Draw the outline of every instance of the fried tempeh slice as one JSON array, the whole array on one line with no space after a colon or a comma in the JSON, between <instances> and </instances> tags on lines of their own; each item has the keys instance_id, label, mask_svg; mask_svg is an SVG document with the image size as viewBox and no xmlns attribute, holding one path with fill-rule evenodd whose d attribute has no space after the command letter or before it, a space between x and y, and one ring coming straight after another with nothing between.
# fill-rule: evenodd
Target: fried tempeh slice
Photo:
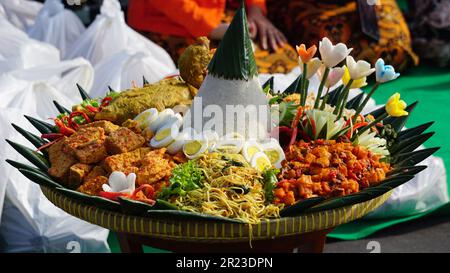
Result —
<instances>
[{"instance_id":1,"label":"fried tempeh slice","mask_svg":"<svg viewBox=\"0 0 450 273\"><path fill-rule=\"evenodd\" d=\"M123 127L113 132L106 138L105 143L107 150L110 154L118 154L127 152L132 151L142 146L145 142L145 138L140 135L135 133L127 128Z\"/></svg>"},{"instance_id":2,"label":"fried tempeh slice","mask_svg":"<svg viewBox=\"0 0 450 273\"><path fill-rule=\"evenodd\" d=\"M141 160L145 155L151 151L151 148L139 148L133 151L125 153L113 155L108 157L104 160L104 167L107 172L119 171L123 171L123 172L127 171L131 167L135 167L139 166Z\"/></svg>"},{"instance_id":3,"label":"fried tempeh slice","mask_svg":"<svg viewBox=\"0 0 450 273\"><path fill-rule=\"evenodd\" d=\"M87 164L80 163L76 163L70 167L69 173L68 184L69 188L76 188L80 186L83 182L84 177L85 178L92 168L92 166Z\"/></svg>"},{"instance_id":4,"label":"fried tempeh slice","mask_svg":"<svg viewBox=\"0 0 450 273\"><path fill-rule=\"evenodd\" d=\"M63 152L63 147L67 138L65 138L55 143L49 147L48 152L49 156L49 160L51 164L51 166L48 171L51 176L56 178L60 180L65 180L69 171L70 167L77 162L76 158L70 154Z\"/></svg>"}]
</instances>

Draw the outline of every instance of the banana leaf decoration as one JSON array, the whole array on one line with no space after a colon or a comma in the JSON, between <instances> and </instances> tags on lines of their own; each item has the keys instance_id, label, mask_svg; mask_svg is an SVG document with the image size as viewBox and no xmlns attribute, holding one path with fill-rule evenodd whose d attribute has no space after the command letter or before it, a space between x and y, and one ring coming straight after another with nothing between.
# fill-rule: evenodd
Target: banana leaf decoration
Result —
<instances>
[{"instance_id":1,"label":"banana leaf decoration","mask_svg":"<svg viewBox=\"0 0 450 273\"><path fill-rule=\"evenodd\" d=\"M150 84L145 77L144 75L143 77L143 86L149 85Z\"/></svg>"},{"instance_id":2,"label":"banana leaf decoration","mask_svg":"<svg viewBox=\"0 0 450 273\"><path fill-rule=\"evenodd\" d=\"M80 94L83 101L88 99L89 101L91 98L87 92L77 83L78 84L76 84Z\"/></svg>"},{"instance_id":3,"label":"banana leaf decoration","mask_svg":"<svg viewBox=\"0 0 450 273\"><path fill-rule=\"evenodd\" d=\"M64 107L60 105L57 101L53 101L53 103L61 115L62 114L69 114L70 116L71 111Z\"/></svg>"},{"instance_id":4,"label":"banana leaf decoration","mask_svg":"<svg viewBox=\"0 0 450 273\"><path fill-rule=\"evenodd\" d=\"M274 92L274 76L272 76L262 85L262 89L265 91L267 90L266 94L267 93L270 91Z\"/></svg>"},{"instance_id":5,"label":"banana leaf decoration","mask_svg":"<svg viewBox=\"0 0 450 273\"><path fill-rule=\"evenodd\" d=\"M297 93L300 89L301 75L300 75L284 90L283 94L285 95L294 94L292 93Z\"/></svg>"}]
</instances>

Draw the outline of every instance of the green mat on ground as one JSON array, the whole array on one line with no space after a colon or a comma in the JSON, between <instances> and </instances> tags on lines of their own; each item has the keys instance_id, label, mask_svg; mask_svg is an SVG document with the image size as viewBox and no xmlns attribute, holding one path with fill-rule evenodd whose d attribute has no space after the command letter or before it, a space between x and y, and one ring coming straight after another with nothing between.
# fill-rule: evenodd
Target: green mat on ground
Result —
<instances>
[{"instance_id":1,"label":"green mat on ground","mask_svg":"<svg viewBox=\"0 0 450 273\"><path fill-rule=\"evenodd\" d=\"M374 98L378 104L382 104L386 102L390 95L396 92L400 92L402 99L409 104L417 100L420 102L405 126L411 127L425 123L434 119L435 123L429 130L437 132L434 136L426 142L426 147L430 147L441 146L441 148L435 155L443 158L446 169L450 166L450 145L446 145L448 138L447 132L450 130L450 69L441 69L428 66L421 66L412 69L406 74L394 81L382 85L374 94ZM360 220L340 226L331 233L329 237L347 240L359 239L370 235L381 229L400 223L418 218L431 213L443 214L450 213L450 206L446 205L436 210L422 213L402 218L379 220Z\"/></svg>"}]
</instances>

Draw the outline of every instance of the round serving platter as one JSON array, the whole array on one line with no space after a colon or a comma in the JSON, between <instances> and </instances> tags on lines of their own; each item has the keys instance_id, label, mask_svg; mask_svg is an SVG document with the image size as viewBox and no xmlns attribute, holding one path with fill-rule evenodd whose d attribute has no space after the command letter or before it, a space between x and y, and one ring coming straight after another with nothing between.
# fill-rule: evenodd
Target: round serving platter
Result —
<instances>
[{"instance_id":1,"label":"round serving platter","mask_svg":"<svg viewBox=\"0 0 450 273\"><path fill-rule=\"evenodd\" d=\"M380 196L364 202L339 208L309 213L291 217L285 217L267 220L263 220L258 224L249 225L244 223L191 219L184 217L171 216L168 210L164 211L163 217L135 216L100 208L92 205L87 205L78 199L72 198L52 188L41 186L44 195L56 206L76 217L115 232L126 233L162 238L177 241L191 241L202 242L213 241L217 242L224 241L243 241L269 239L275 239L279 237L297 235L332 228L362 217L383 204L389 197L392 191L387 192Z\"/></svg>"}]
</instances>

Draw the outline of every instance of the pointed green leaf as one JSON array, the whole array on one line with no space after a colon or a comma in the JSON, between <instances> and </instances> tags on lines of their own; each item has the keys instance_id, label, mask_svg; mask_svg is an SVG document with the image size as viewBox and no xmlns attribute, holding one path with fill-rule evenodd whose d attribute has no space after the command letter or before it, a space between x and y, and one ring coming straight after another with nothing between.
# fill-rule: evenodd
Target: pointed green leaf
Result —
<instances>
[{"instance_id":1,"label":"pointed green leaf","mask_svg":"<svg viewBox=\"0 0 450 273\"><path fill-rule=\"evenodd\" d=\"M274 90L274 76L271 76L262 86L263 90L266 90L264 89L269 88L269 90Z\"/></svg>"},{"instance_id":2,"label":"pointed green leaf","mask_svg":"<svg viewBox=\"0 0 450 273\"><path fill-rule=\"evenodd\" d=\"M59 192L63 195L73 200L81 203L85 205L94 205L95 203L95 196L93 196L80 192L63 187L58 187L54 189Z\"/></svg>"},{"instance_id":3,"label":"pointed green leaf","mask_svg":"<svg viewBox=\"0 0 450 273\"><path fill-rule=\"evenodd\" d=\"M381 182L377 187L382 188L389 190L393 189L409 181L414 178L414 175L397 175L388 178Z\"/></svg>"},{"instance_id":4,"label":"pointed green leaf","mask_svg":"<svg viewBox=\"0 0 450 273\"><path fill-rule=\"evenodd\" d=\"M49 143L48 142L37 136L31 133L12 123L13 128L23 136L31 143L37 148L39 148L47 143Z\"/></svg>"},{"instance_id":5,"label":"pointed green leaf","mask_svg":"<svg viewBox=\"0 0 450 273\"><path fill-rule=\"evenodd\" d=\"M368 115L372 115L375 119L377 118L386 112L385 107L386 106L381 106L383 107L380 107L373 111L367 114L366 116Z\"/></svg>"},{"instance_id":6,"label":"pointed green leaf","mask_svg":"<svg viewBox=\"0 0 450 273\"><path fill-rule=\"evenodd\" d=\"M52 133L56 132L54 126L51 124L44 122L32 117L25 115L24 116L40 133L45 134Z\"/></svg>"},{"instance_id":7,"label":"pointed green leaf","mask_svg":"<svg viewBox=\"0 0 450 273\"><path fill-rule=\"evenodd\" d=\"M435 121L432 121L415 127L400 131L398 134L397 141L402 141L402 140L410 138L410 137L418 135L422 133L430 127L434 122Z\"/></svg>"},{"instance_id":8,"label":"pointed green leaf","mask_svg":"<svg viewBox=\"0 0 450 273\"><path fill-rule=\"evenodd\" d=\"M108 86L109 93L110 92L116 92L114 89L113 90L111 86Z\"/></svg>"},{"instance_id":9,"label":"pointed green leaf","mask_svg":"<svg viewBox=\"0 0 450 273\"><path fill-rule=\"evenodd\" d=\"M230 79L248 80L256 76L257 76L257 68L253 53L252 43L250 38L245 8L245 5L241 5L241 7L236 11L235 15L217 49L208 67L209 74L217 77L232 80Z\"/></svg>"},{"instance_id":10,"label":"pointed green leaf","mask_svg":"<svg viewBox=\"0 0 450 273\"><path fill-rule=\"evenodd\" d=\"M7 139L6 140L12 147L29 161L37 167L46 172L50 166L46 159L45 159L43 155L27 147L17 143L11 141Z\"/></svg>"},{"instance_id":11,"label":"pointed green leaf","mask_svg":"<svg viewBox=\"0 0 450 273\"><path fill-rule=\"evenodd\" d=\"M149 85L149 83L146 79L144 75L143 77L143 86Z\"/></svg>"},{"instance_id":12,"label":"pointed green leaf","mask_svg":"<svg viewBox=\"0 0 450 273\"><path fill-rule=\"evenodd\" d=\"M368 193L364 193L360 192L360 193L340 197L332 198L328 199L328 200L323 202L308 209L307 210L308 213L334 209L359 203L369 200L373 198L373 195L372 195Z\"/></svg>"},{"instance_id":13,"label":"pointed green leaf","mask_svg":"<svg viewBox=\"0 0 450 273\"><path fill-rule=\"evenodd\" d=\"M78 84L76 84L79 91L81 97L83 101L87 99L89 99L90 101L91 98L87 92L77 83Z\"/></svg>"},{"instance_id":14,"label":"pointed green leaf","mask_svg":"<svg viewBox=\"0 0 450 273\"><path fill-rule=\"evenodd\" d=\"M121 210L121 206L119 202L114 201L98 196L90 196L94 198L92 199L95 206L100 208L112 211L119 211Z\"/></svg>"},{"instance_id":15,"label":"pointed green leaf","mask_svg":"<svg viewBox=\"0 0 450 273\"><path fill-rule=\"evenodd\" d=\"M427 168L427 166L421 165L417 166L408 166L397 168L395 168L387 174L390 178L391 177L398 175L415 175L420 172Z\"/></svg>"},{"instance_id":16,"label":"pointed green leaf","mask_svg":"<svg viewBox=\"0 0 450 273\"><path fill-rule=\"evenodd\" d=\"M358 108L362 101L364 97L364 93L363 92L356 96L352 99L347 102L346 107L348 109L352 109L356 110Z\"/></svg>"},{"instance_id":17,"label":"pointed green leaf","mask_svg":"<svg viewBox=\"0 0 450 273\"><path fill-rule=\"evenodd\" d=\"M287 95L295 93L299 88L301 79L301 75L299 75L285 90L283 93L285 95Z\"/></svg>"},{"instance_id":18,"label":"pointed green leaf","mask_svg":"<svg viewBox=\"0 0 450 273\"><path fill-rule=\"evenodd\" d=\"M299 215L305 212L305 210L318 204L324 201L326 199L323 197L312 197L314 198L310 198L299 201L292 205L284 208L280 211L280 216L283 217L294 216Z\"/></svg>"},{"instance_id":19,"label":"pointed green leaf","mask_svg":"<svg viewBox=\"0 0 450 273\"><path fill-rule=\"evenodd\" d=\"M63 113L70 114L71 112L71 111L64 107L60 105L57 101L53 101L53 103L59 112L61 114L65 114Z\"/></svg>"},{"instance_id":20,"label":"pointed green leaf","mask_svg":"<svg viewBox=\"0 0 450 273\"><path fill-rule=\"evenodd\" d=\"M129 199L130 198L119 197L118 199L121 206L121 210L126 214L141 216L145 215L148 210L152 209L153 206L149 204L140 201Z\"/></svg>"},{"instance_id":21,"label":"pointed green leaf","mask_svg":"<svg viewBox=\"0 0 450 273\"><path fill-rule=\"evenodd\" d=\"M344 87L345 86L341 85L339 86L333 90L329 92L329 96L328 101L327 103L332 106L335 106L337 102L339 97L344 89Z\"/></svg>"},{"instance_id":22,"label":"pointed green leaf","mask_svg":"<svg viewBox=\"0 0 450 273\"><path fill-rule=\"evenodd\" d=\"M396 168L407 166L413 166L421 162L425 159L430 156L440 148L441 147L437 147L433 148L430 148L417 151L400 154L397 155L391 158Z\"/></svg>"},{"instance_id":23,"label":"pointed green leaf","mask_svg":"<svg viewBox=\"0 0 450 273\"><path fill-rule=\"evenodd\" d=\"M434 135L434 132L431 132L419 135L418 135L405 139L401 141L396 141L396 143L389 149L391 154L392 155L414 151L417 148L422 144L427 141L430 137Z\"/></svg>"},{"instance_id":24,"label":"pointed green leaf","mask_svg":"<svg viewBox=\"0 0 450 273\"><path fill-rule=\"evenodd\" d=\"M28 170L29 169L20 169L22 168L18 169L22 174L33 182L38 184L44 186L51 188L62 187L60 184L49 178L36 172Z\"/></svg>"},{"instance_id":25,"label":"pointed green leaf","mask_svg":"<svg viewBox=\"0 0 450 273\"><path fill-rule=\"evenodd\" d=\"M14 160L6 159L5 161L12 166L17 169L22 169L34 172L50 179L52 179L48 174L40 169L15 161Z\"/></svg>"}]
</instances>

